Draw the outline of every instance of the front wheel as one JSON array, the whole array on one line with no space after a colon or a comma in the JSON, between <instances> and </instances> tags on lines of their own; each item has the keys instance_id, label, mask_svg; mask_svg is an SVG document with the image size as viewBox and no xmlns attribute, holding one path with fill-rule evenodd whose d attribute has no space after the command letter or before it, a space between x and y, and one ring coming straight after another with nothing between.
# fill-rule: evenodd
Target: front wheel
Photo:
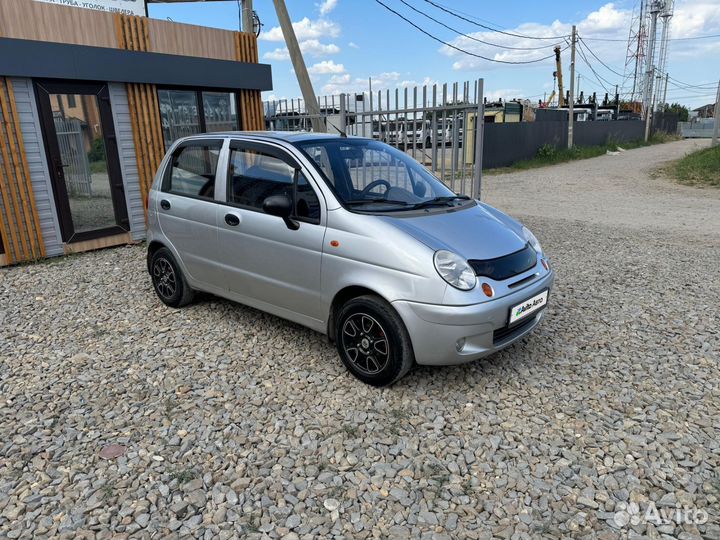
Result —
<instances>
[{"instance_id":1,"label":"front wheel","mask_svg":"<svg viewBox=\"0 0 720 540\"><path fill-rule=\"evenodd\" d=\"M150 266L150 270L153 286L156 293L163 303L171 307L178 308L190 303L194 296L194 291L190 288L172 254L167 248L164 247L157 250L152 256Z\"/></svg>"},{"instance_id":2,"label":"front wheel","mask_svg":"<svg viewBox=\"0 0 720 540\"><path fill-rule=\"evenodd\" d=\"M385 301L375 296L368 295L352 299L342 306L337 314L335 331L336 343L340 357L349 371L363 382L375 386L384 386L392 384L404 376L411 368L414 363L414 355L410 339L403 322L395 310Z\"/></svg>"}]
</instances>

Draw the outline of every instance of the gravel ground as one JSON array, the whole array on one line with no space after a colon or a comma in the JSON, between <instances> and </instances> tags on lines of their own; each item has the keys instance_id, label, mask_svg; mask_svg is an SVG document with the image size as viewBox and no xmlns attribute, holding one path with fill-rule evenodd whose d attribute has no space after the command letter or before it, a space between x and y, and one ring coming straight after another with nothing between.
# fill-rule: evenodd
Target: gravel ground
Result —
<instances>
[{"instance_id":1,"label":"gravel ground","mask_svg":"<svg viewBox=\"0 0 720 540\"><path fill-rule=\"evenodd\" d=\"M0 537L125 538L415 538L432 539L637 538L720 539L720 369L718 364L720 305L717 227L699 235L694 223L715 223L720 213L718 192L688 189L645 176L641 164L686 151L688 143L677 143L487 180L489 200L523 218L539 234L559 275L544 324L528 338L489 359L454 368L417 368L393 388L378 390L359 383L342 368L333 348L319 334L257 311L210 297L177 312L164 307L155 298L145 272L143 246L112 249L0 271ZM664 524L644 514L650 506L672 519ZM677 510L697 510L695 525L676 515ZM642 200L642 212L626 204ZM606 174L618 166L626 175Z\"/></svg>"}]
</instances>

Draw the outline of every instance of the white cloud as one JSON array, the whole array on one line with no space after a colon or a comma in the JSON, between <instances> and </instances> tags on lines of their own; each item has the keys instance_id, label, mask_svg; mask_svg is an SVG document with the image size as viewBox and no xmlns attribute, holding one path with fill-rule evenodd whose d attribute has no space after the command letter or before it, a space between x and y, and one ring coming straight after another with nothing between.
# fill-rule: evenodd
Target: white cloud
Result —
<instances>
[{"instance_id":1,"label":"white cloud","mask_svg":"<svg viewBox=\"0 0 720 540\"><path fill-rule=\"evenodd\" d=\"M329 84L342 85L350 83L351 79L350 74L346 73L341 75L334 75L328 80Z\"/></svg>"},{"instance_id":2,"label":"white cloud","mask_svg":"<svg viewBox=\"0 0 720 540\"><path fill-rule=\"evenodd\" d=\"M308 70L309 73L314 75L331 74L337 74L345 72L345 68L343 64L337 64L331 60L324 60L309 67Z\"/></svg>"},{"instance_id":3,"label":"white cloud","mask_svg":"<svg viewBox=\"0 0 720 540\"><path fill-rule=\"evenodd\" d=\"M554 62L552 49L556 45L567 46L566 40L561 36L569 36L573 22L563 22L556 20L549 24L527 22L507 31L511 33L532 36L558 36L557 40L538 40L506 35L490 31L474 32L467 37L461 36L449 42L454 46L492 59L513 62L521 62L550 56L547 61L549 65ZM628 10L618 8L611 2L588 14L583 20L576 22L579 36L588 38L597 37L626 39L628 33L632 12ZM470 56L444 45L440 50L443 54L458 59L452 64L455 70L475 70L481 67L485 69L502 66L502 64L494 64L480 58ZM615 56L624 58L625 47L621 42L605 43ZM486 41L506 47L517 47L522 48L545 47L533 50L520 50L504 49L480 43L476 40ZM604 47L597 42L592 42L593 49Z\"/></svg>"},{"instance_id":4,"label":"white cloud","mask_svg":"<svg viewBox=\"0 0 720 540\"><path fill-rule=\"evenodd\" d=\"M272 51L269 51L263 54L263 59L268 60L280 61L289 60L289 53L287 48L277 48Z\"/></svg>"},{"instance_id":5,"label":"white cloud","mask_svg":"<svg viewBox=\"0 0 720 540\"><path fill-rule=\"evenodd\" d=\"M309 56L320 57L340 53L340 48L334 44L324 44L315 39L311 39L298 43L303 54ZM267 52L263 55L263 59L267 60L282 61L290 60L289 53L286 47L277 48L272 51Z\"/></svg>"},{"instance_id":6,"label":"white cloud","mask_svg":"<svg viewBox=\"0 0 720 540\"><path fill-rule=\"evenodd\" d=\"M303 53L313 56L321 56L340 53L340 48L334 44L325 44L321 43L316 39L310 39L305 41L300 42L300 48Z\"/></svg>"},{"instance_id":7,"label":"white cloud","mask_svg":"<svg viewBox=\"0 0 720 540\"><path fill-rule=\"evenodd\" d=\"M324 0L319 6L319 10L321 15L325 15L333 10L337 5L337 0Z\"/></svg>"},{"instance_id":8,"label":"white cloud","mask_svg":"<svg viewBox=\"0 0 720 540\"><path fill-rule=\"evenodd\" d=\"M369 82L368 77L352 77L347 73L340 75L336 75L330 78L326 84L321 89L322 93L328 95L343 93L357 93L369 91ZM400 72L392 71L371 75L373 91L384 90L394 87L416 86L415 81L402 81ZM424 79L430 81L429 76Z\"/></svg>"},{"instance_id":9,"label":"white cloud","mask_svg":"<svg viewBox=\"0 0 720 540\"><path fill-rule=\"evenodd\" d=\"M359 49L360 47L355 43L351 41L351 42L348 43L348 46L355 49Z\"/></svg>"},{"instance_id":10,"label":"white cloud","mask_svg":"<svg viewBox=\"0 0 720 540\"><path fill-rule=\"evenodd\" d=\"M682 2L677 2L674 11L674 15L671 20L671 38L688 37L694 37L700 35L716 34L720 29L720 5L716 2L695 2L686 1ZM708 42L715 41L709 38Z\"/></svg>"},{"instance_id":11,"label":"white cloud","mask_svg":"<svg viewBox=\"0 0 720 540\"><path fill-rule=\"evenodd\" d=\"M340 34L340 27L336 22L324 19L320 19L313 21L306 17L301 20L292 24L298 41L302 41L321 38L337 38ZM272 28L266 32L262 32L259 37L259 40L279 42L285 41L281 28L278 26Z\"/></svg>"},{"instance_id":12,"label":"white cloud","mask_svg":"<svg viewBox=\"0 0 720 540\"><path fill-rule=\"evenodd\" d=\"M431 86L435 84L439 84L437 80L433 79L430 77L425 77L420 83L416 80L404 80L398 83L397 82L397 86L403 88L409 88L427 86Z\"/></svg>"}]
</instances>

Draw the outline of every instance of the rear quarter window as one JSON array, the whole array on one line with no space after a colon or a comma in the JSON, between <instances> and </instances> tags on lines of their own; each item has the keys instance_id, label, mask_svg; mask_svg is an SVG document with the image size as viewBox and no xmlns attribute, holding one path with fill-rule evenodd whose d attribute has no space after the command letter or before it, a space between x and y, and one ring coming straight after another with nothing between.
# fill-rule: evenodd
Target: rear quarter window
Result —
<instances>
[{"instance_id":1,"label":"rear quarter window","mask_svg":"<svg viewBox=\"0 0 720 540\"><path fill-rule=\"evenodd\" d=\"M190 197L212 200L215 194L215 181L220 150L222 145L222 140L185 144L174 151L164 179L162 191Z\"/></svg>"}]
</instances>

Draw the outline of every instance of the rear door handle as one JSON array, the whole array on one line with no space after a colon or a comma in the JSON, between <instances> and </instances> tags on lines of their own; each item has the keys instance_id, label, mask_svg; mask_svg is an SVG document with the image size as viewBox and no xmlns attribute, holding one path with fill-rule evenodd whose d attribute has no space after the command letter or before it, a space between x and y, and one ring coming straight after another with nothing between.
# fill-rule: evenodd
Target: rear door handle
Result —
<instances>
[{"instance_id":1,"label":"rear door handle","mask_svg":"<svg viewBox=\"0 0 720 540\"><path fill-rule=\"evenodd\" d=\"M225 221L228 225L232 226L236 226L240 224L240 220L239 216L236 215L231 213L229 213L225 215Z\"/></svg>"},{"instance_id":2,"label":"rear door handle","mask_svg":"<svg viewBox=\"0 0 720 540\"><path fill-rule=\"evenodd\" d=\"M171 205L169 201L164 199L160 201L160 205L162 209L167 210L171 209Z\"/></svg>"}]
</instances>

